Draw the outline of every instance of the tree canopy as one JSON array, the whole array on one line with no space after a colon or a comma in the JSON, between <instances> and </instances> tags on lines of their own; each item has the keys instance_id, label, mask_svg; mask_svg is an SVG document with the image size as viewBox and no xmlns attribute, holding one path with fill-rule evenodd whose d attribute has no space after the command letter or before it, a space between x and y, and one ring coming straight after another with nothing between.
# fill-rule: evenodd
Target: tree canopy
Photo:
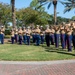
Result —
<instances>
[{"instance_id":1,"label":"tree canopy","mask_svg":"<svg viewBox=\"0 0 75 75\"><path fill-rule=\"evenodd\" d=\"M2 25L6 25L7 26L10 21L11 23L11 9L10 5L4 3L0 3L0 24Z\"/></svg>"},{"instance_id":2,"label":"tree canopy","mask_svg":"<svg viewBox=\"0 0 75 75\"><path fill-rule=\"evenodd\" d=\"M39 0L33 0L30 4L30 6L26 8L17 9L15 10L16 14L16 25L19 26L27 26L31 24L37 25L37 24L41 25L52 24L50 25L54 24L54 19L53 15L51 15L46 12L44 7L41 7L39 10L38 7L40 4L40 2L38 5L37 1ZM0 4L0 25L5 25L7 27L8 26L11 21L12 23L12 9L10 5L9 4L1 3ZM68 19L60 17L57 17L57 21L58 23L62 23L63 21L67 22Z\"/></svg>"}]
</instances>

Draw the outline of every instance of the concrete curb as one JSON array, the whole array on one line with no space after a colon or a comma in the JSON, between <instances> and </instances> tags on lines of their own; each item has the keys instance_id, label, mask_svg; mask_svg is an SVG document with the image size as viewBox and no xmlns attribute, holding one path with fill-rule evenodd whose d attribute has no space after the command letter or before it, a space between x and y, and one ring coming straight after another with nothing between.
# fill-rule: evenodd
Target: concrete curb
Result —
<instances>
[{"instance_id":1,"label":"concrete curb","mask_svg":"<svg viewBox=\"0 0 75 75\"><path fill-rule=\"evenodd\" d=\"M70 63L75 63L75 60L59 60L55 61L0 61L0 64L18 64L31 65L44 65L57 64Z\"/></svg>"}]
</instances>

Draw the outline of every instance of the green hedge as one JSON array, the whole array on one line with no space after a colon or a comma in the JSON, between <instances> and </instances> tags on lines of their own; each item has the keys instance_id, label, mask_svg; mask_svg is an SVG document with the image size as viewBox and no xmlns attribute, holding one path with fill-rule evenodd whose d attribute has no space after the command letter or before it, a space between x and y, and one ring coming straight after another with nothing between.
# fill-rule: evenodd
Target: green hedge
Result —
<instances>
[{"instance_id":1,"label":"green hedge","mask_svg":"<svg viewBox=\"0 0 75 75\"><path fill-rule=\"evenodd\" d=\"M11 34L10 30L6 29L8 30L5 30L5 35L11 35Z\"/></svg>"}]
</instances>

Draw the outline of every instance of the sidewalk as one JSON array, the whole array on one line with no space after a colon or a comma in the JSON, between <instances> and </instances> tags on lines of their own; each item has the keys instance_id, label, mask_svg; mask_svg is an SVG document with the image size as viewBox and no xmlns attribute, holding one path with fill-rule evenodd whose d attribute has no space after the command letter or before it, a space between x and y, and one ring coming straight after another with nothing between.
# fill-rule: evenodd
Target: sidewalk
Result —
<instances>
[{"instance_id":1,"label":"sidewalk","mask_svg":"<svg viewBox=\"0 0 75 75\"><path fill-rule=\"evenodd\" d=\"M0 61L0 75L75 75L75 60L60 60L58 61Z\"/></svg>"}]
</instances>

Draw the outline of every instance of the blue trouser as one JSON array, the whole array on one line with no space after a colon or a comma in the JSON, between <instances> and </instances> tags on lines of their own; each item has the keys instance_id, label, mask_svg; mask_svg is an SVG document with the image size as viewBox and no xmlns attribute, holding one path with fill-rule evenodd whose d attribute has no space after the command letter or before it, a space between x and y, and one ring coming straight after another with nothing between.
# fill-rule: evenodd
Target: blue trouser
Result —
<instances>
[{"instance_id":1,"label":"blue trouser","mask_svg":"<svg viewBox=\"0 0 75 75\"><path fill-rule=\"evenodd\" d=\"M32 35L33 44L34 43L36 42L36 35Z\"/></svg>"},{"instance_id":2,"label":"blue trouser","mask_svg":"<svg viewBox=\"0 0 75 75\"><path fill-rule=\"evenodd\" d=\"M11 36L11 43L14 44L14 37Z\"/></svg>"},{"instance_id":3,"label":"blue trouser","mask_svg":"<svg viewBox=\"0 0 75 75\"><path fill-rule=\"evenodd\" d=\"M72 39L74 50L75 48L75 35L72 35Z\"/></svg>"},{"instance_id":4,"label":"blue trouser","mask_svg":"<svg viewBox=\"0 0 75 75\"><path fill-rule=\"evenodd\" d=\"M39 36L41 37L41 44L45 43L44 42L44 35Z\"/></svg>"},{"instance_id":5,"label":"blue trouser","mask_svg":"<svg viewBox=\"0 0 75 75\"><path fill-rule=\"evenodd\" d=\"M27 45L30 45L30 36L27 36Z\"/></svg>"},{"instance_id":6,"label":"blue trouser","mask_svg":"<svg viewBox=\"0 0 75 75\"><path fill-rule=\"evenodd\" d=\"M51 45L54 45L54 34L51 34L50 37Z\"/></svg>"},{"instance_id":7,"label":"blue trouser","mask_svg":"<svg viewBox=\"0 0 75 75\"><path fill-rule=\"evenodd\" d=\"M59 42L60 34L55 34L55 47L59 48L57 47L59 47Z\"/></svg>"},{"instance_id":8,"label":"blue trouser","mask_svg":"<svg viewBox=\"0 0 75 75\"><path fill-rule=\"evenodd\" d=\"M66 47L66 46L65 43L66 45L65 38L65 34L61 34L61 44L63 49L67 48Z\"/></svg>"},{"instance_id":9,"label":"blue trouser","mask_svg":"<svg viewBox=\"0 0 75 75\"><path fill-rule=\"evenodd\" d=\"M15 34L15 41L17 44L18 40L18 34Z\"/></svg>"},{"instance_id":10,"label":"blue trouser","mask_svg":"<svg viewBox=\"0 0 75 75\"><path fill-rule=\"evenodd\" d=\"M1 33L0 36L0 45L1 43L1 39L2 41L1 37Z\"/></svg>"},{"instance_id":11,"label":"blue trouser","mask_svg":"<svg viewBox=\"0 0 75 75\"><path fill-rule=\"evenodd\" d=\"M24 44L26 44L27 36L25 35L23 35L23 40Z\"/></svg>"},{"instance_id":12,"label":"blue trouser","mask_svg":"<svg viewBox=\"0 0 75 75\"><path fill-rule=\"evenodd\" d=\"M65 49L67 45L67 34L65 34Z\"/></svg>"},{"instance_id":13,"label":"blue trouser","mask_svg":"<svg viewBox=\"0 0 75 75\"><path fill-rule=\"evenodd\" d=\"M39 34L36 34L36 45L39 46L40 44L40 39L41 39Z\"/></svg>"},{"instance_id":14,"label":"blue trouser","mask_svg":"<svg viewBox=\"0 0 75 75\"><path fill-rule=\"evenodd\" d=\"M71 44L72 40L72 35L67 35L67 45L68 51L72 51L72 48Z\"/></svg>"},{"instance_id":15,"label":"blue trouser","mask_svg":"<svg viewBox=\"0 0 75 75\"><path fill-rule=\"evenodd\" d=\"M1 34L1 44L4 44L4 34Z\"/></svg>"},{"instance_id":16,"label":"blue trouser","mask_svg":"<svg viewBox=\"0 0 75 75\"><path fill-rule=\"evenodd\" d=\"M45 35L46 44L49 48L50 45L50 35L48 34Z\"/></svg>"},{"instance_id":17,"label":"blue trouser","mask_svg":"<svg viewBox=\"0 0 75 75\"><path fill-rule=\"evenodd\" d=\"M19 44L22 44L22 35L19 35Z\"/></svg>"},{"instance_id":18,"label":"blue trouser","mask_svg":"<svg viewBox=\"0 0 75 75\"><path fill-rule=\"evenodd\" d=\"M0 34L0 43L3 44L4 44L4 34Z\"/></svg>"}]
</instances>

